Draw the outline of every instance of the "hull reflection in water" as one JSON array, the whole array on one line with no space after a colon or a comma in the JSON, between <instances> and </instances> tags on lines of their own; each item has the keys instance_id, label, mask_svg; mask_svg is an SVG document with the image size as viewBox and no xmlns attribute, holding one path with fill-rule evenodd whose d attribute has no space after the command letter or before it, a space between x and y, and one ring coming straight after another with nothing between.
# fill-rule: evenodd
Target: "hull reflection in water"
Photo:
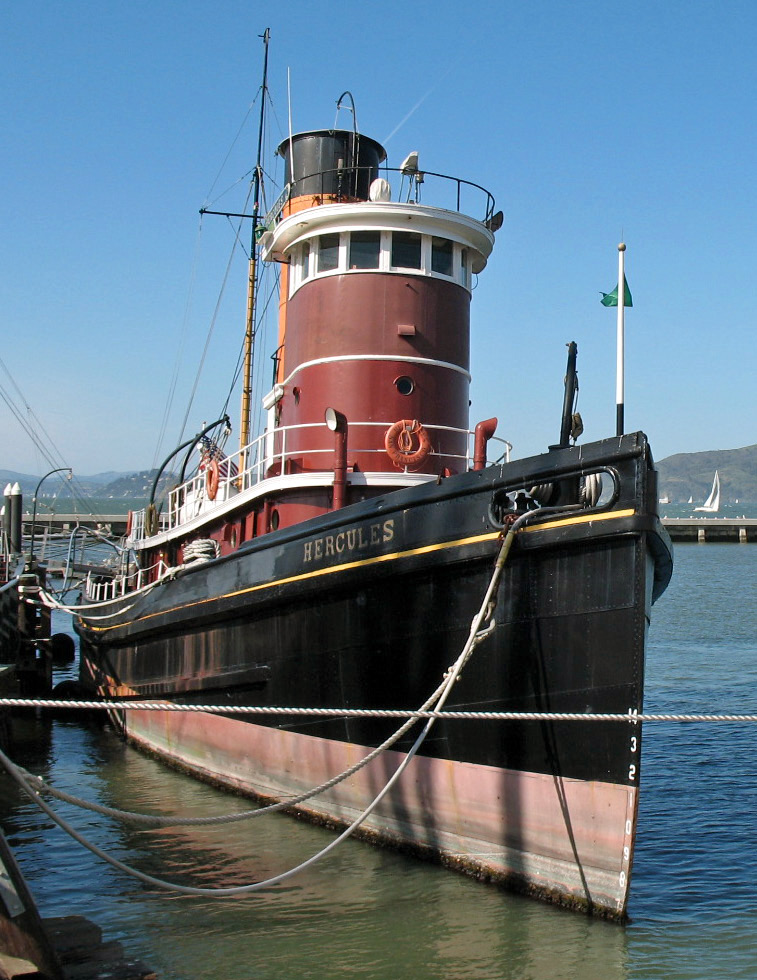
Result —
<instances>
[{"instance_id":1,"label":"hull reflection in water","mask_svg":"<svg viewBox=\"0 0 757 980\"><path fill-rule=\"evenodd\" d=\"M315 867L283 886L231 901L186 898L170 902L171 934L182 939L172 946L170 971L177 977L197 976L196 964L206 962L201 977L276 978L315 970L328 975L404 976L540 977L583 977L594 980L625 976L626 932L601 921L577 917L490 889L425 863L412 861L387 851L348 841ZM277 814L213 828L178 827L128 836L124 843L135 850L139 869L186 883L210 887L233 885L270 877L309 857L333 838L329 831ZM111 778L102 784L103 797L110 805L172 815L210 816L244 810L250 803L162 770L154 762L124 747L119 764L108 768ZM158 918L151 927L152 912L145 912L146 943L159 951L167 925L157 907L165 907L165 892L145 899Z\"/></svg>"}]
</instances>

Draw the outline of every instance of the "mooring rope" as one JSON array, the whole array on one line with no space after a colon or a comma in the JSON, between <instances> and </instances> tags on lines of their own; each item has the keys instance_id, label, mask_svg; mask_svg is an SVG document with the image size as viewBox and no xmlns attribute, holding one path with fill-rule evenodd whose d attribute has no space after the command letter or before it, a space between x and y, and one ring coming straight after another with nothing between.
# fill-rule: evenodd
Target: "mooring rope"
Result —
<instances>
[{"instance_id":1,"label":"mooring rope","mask_svg":"<svg viewBox=\"0 0 757 980\"><path fill-rule=\"evenodd\" d=\"M687 713L653 713L621 712L609 713L583 712L478 711L386 709L316 708L265 706L233 706L182 704L171 702L103 700L97 701L77 700L60 700L44 698L0 698L0 707L23 707L90 710L199 712L216 714L290 716L333 718L409 719L413 721L432 719L457 720L602 722L703 722L757 722L757 714Z\"/></svg>"},{"instance_id":2,"label":"mooring rope","mask_svg":"<svg viewBox=\"0 0 757 980\"><path fill-rule=\"evenodd\" d=\"M72 605L64 603L41 586L36 586L38 593L38 600L28 600L50 608L74 616L79 616L83 610L101 609L114 603L120 603L126 598L132 599L142 595L146 595L162 583L174 579L179 572L189 568L189 564L184 563L177 566L167 567L164 571L159 573L155 580L121 595L116 596L93 603L81 603ZM87 620L99 621L113 618L131 609L134 603L120 607L113 613L98 615L89 614Z\"/></svg>"},{"instance_id":3,"label":"mooring rope","mask_svg":"<svg viewBox=\"0 0 757 980\"><path fill-rule=\"evenodd\" d=\"M413 744L393 774L373 800L347 828L325 847L295 867L261 882L255 882L244 885L218 888L205 888L181 885L148 875L116 859L79 833L50 807L6 755L0 751L0 761L12 777L49 817L76 841L115 868L150 885L182 894L206 897L228 897L252 893L285 881L318 862L351 835L372 813L406 769L426 739L462 670L478 644L491 633L495 625L492 620L495 604L494 599L504 565L515 535L531 516L527 513L518 518L508 530L501 545L490 582L480 608L473 620L468 638L457 660L446 672L443 681L421 710L428 713L426 723ZM395 734L394 741L415 723L416 717L409 717ZM371 757L367 757L354 767L355 771L368 763ZM294 806L291 800L283 806ZM381 748L370 754L375 756ZM347 778L343 773L338 779ZM427 711L433 704L433 711Z\"/></svg>"},{"instance_id":4,"label":"mooring rope","mask_svg":"<svg viewBox=\"0 0 757 980\"><path fill-rule=\"evenodd\" d=\"M533 514L526 514L513 523L503 539L489 586L479 611L472 621L470 634L457 660L446 672L442 682L419 710L190 705L150 701L73 701L48 698L1 698L0 706L88 710L127 711L131 710L204 712L217 714L280 715L341 718L406 719L393 735L353 766L319 786L297 797L236 814L211 817L179 819L132 813L89 803L54 788L15 764L0 751L0 762L21 787L57 825L84 847L117 869L150 885L179 893L205 897L228 897L251 893L285 881L319 861L349 836L366 820L403 773L422 745L436 720L559 721L606 721L631 723L667 721L678 722L757 722L757 715L713 714L671 714L546 712L456 711L442 710L452 688L476 647L495 628L492 619L500 577L515 535ZM325 847L295 867L261 882L223 888L204 888L175 884L146 874L116 859L80 834L39 797L41 792L48 793L66 802L106 815L157 826L206 825L233 822L295 806L323 792L351 776L393 745L418 721L427 722L394 773L366 809L336 838ZM66 607L43 592L41 597L56 608L75 613L89 607ZM172 568L160 580L173 577L181 568ZM150 592L158 582L142 587L139 592Z\"/></svg>"},{"instance_id":5,"label":"mooring rope","mask_svg":"<svg viewBox=\"0 0 757 980\"><path fill-rule=\"evenodd\" d=\"M651 714L643 715L515 712L452 712L424 711L406 712L377 710L350 714L349 717L365 717L382 718L408 717L410 724L401 726L393 735L356 764L325 782L297 796L250 810L210 817L176 817L147 814L113 808L82 799L57 788L0 754L0 761L8 771L13 770L26 780L33 792L43 792L73 806L109 817L143 825L147 828L219 825L244 821L273 812L279 812L302 804L349 778L391 747L416 721L424 719L549 721L623 721L627 723L649 722L757 723L757 715L697 714ZM297 713L306 715L307 709L299 709ZM273 714L284 709L270 709ZM330 716L337 717L335 710ZM5 701L0 701L1 708Z\"/></svg>"},{"instance_id":6,"label":"mooring rope","mask_svg":"<svg viewBox=\"0 0 757 980\"><path fill-rule=\"evenodd\" d=\"M16 577L11 579L0 587L0 593L5 593L3 592L8 591L17 586L20 578Z\"/></svg>"}]
</instances>

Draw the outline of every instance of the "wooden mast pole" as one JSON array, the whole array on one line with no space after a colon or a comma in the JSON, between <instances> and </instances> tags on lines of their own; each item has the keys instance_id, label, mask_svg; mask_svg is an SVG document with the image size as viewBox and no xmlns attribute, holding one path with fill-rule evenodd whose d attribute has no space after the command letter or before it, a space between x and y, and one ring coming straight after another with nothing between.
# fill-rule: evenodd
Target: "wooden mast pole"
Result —
<instances>
[{"instance_id":1,"label":"wooden mast pole","mask_svg":"<svg viewBox=\"0 0 757 980\"><path fill-rule=\"evenodd\" d=\"M253 181L253 207L251 247L248 276L247 310L244 349L242 397L240 419L240 454L250 442L253 352L255 336L255 312L257 265L257 233L260 211L261 167L264 115L267 90L268 46L271 31L267 28L262 36L264 47L264 62L256 163ZM247 469L247 460L242 458L242 469Z\"/></svg>"}]
</instances>

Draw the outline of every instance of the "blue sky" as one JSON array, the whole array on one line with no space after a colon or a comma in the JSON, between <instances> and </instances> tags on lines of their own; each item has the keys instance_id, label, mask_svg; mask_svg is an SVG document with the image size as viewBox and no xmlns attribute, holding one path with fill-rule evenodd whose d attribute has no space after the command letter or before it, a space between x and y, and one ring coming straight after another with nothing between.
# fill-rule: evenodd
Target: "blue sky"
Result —
<instances>
[{"instance_id":1,"label":"blue sky","mask_svg":"<svg viewBox=\"0 0 757 980\"><path fill-rule=\"evenodd\" d=\"M472 312L472 423L495 414L519 457L542 451L558 437L567 341L577 340L584 440L613 435L615 426L615 312L599 305L600 294L617 284L617 241L627 242L626 270L635 305L626 315L626 428L647 431L657 456L755 444L755 344L752 293L757 205L755 114L757 5L750 2L503 2L260 3L238 0L32 1L5 5L3 15L0 277L2 332L0 384L20 402L16 384L63 457L78 474L147 468L177 441L231 249L234 232L224 219L197 216L207 201L232 211L243 205L256 142L258 93L264 28L270 27L271 150L287 130L287 72L290 71L294 130L331 127L339 94L353 92L360 130L386 144L392 166L417 149L425 169L464 177L490 188L505 216L494 254L474 293ZM237 356L244 323L245 265L240 250L218 312L186 428L191 433L220 413ZM4 403L0 401L1 467L40 474L49 468ZM167 390L175 378L175 398L160 442ZM260 359L268 382L270 349Z\"/></svg>"}]
</instances>

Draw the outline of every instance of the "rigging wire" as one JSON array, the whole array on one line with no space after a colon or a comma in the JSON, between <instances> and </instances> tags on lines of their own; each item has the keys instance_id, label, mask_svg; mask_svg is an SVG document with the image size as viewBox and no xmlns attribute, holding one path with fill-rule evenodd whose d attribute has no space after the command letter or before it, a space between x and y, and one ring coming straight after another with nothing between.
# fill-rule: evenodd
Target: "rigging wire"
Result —
<instances>
[{"instance_id":1,"label":"rigging wire","mask_svg":"<svg viewBox=\"0 0 757 980\"><path fill-rule=\"evenodd\" d=\"M182 327L181 336L161 422L152 463L152 470L156 467L161 454L170 415L175 399L177 386L189 331L189 324L196 283L203 226L202 210L200 221ZM245 114L231 143L205 196L206 206L209 201L239 139L248 123L252 111L260 96L260 91L248 106ZM189 413L194 398L207 351L209 340L214 328L218 307L216 308L204 349L178 440L180 443L185 431ZM218 196L222 197L249 177L249 170Z\"/></svg>"},{"instance_id":2,"label":"rigging wire","mask_svg":"<svg viewBox=\"0 0 757 980\"><path fill-rule=\"evenodd\" d=\"M20 400L24 410L14 400L13 396L0 384L0 393L19 423L30 438L47 463L51 465L66 465L64 461L41 422L34 412L30 405L5 363L0 358L0 366L8 377Z\"/></svg>"},{"instance_id":3,"label":"rigging wire","mask_svg":"<svg viewBox=\"0 0 757 980\"><path fill-rule=\"evenodd\" d=\"M197 391L211 341L217 322L221 305L225 292L237 246L236 236L229 255L221 286L209 327L195 377L188 404L186 409L177 441L177 445L182 441L188 422L189 417Z\"/></svg>"},{"instance_id":4,"label":"rigging wire","mask_svg":"<svg viewBox=\"0 0 757 980\"><path fill-rule=\"evenodd\" d=\"M257 325L255 335L256 340L261 332L265 341L268 320L267 315L271 302L275 299L280 279L278 267L274 270L275 282L269 291L263 308L257 319ZM229 404L242 372L244 352L244 337L240 345L237 361L231 383L223 407L218 414L227 414ZM262 380L264 361L259 358L256 363L255 372L254 390L258 391L262 390ZM258 399L256 405L255 418L253 428L256 432L259 428L262 407Z\"/></svg>"},{"instance_id":5,"label":"rigging wire","mask_svg":"<svg viewBox=\"0 0 757 980\"><path fill-rule=\"evenodd\" d=\"M235 247L239 246L249 263L255 242L248 248L242 240L241 233L243 218L235 227L228 218L234 234L234 240L215 307L212 316L179 433L177 442L181 442L185 434L209 351L211 341L220 312L220 308L230 275ZM268 86L261 85L254 99L248 107L244 117L206 196L206 202L210 200L234 149L249 121L251 113L261 96L281 129ZM246 213L253 192L255 177L258 181L263 215L267 212L266 178L275 189L279 182L261 165L256 165L228 188L216 196L215 201L223 197L247 178L251 178L242 210ZM180 350L172 379L153 463L154 467L163 442L170 412L175 396L181 357ZM243 366L243 347L232 373L232 380L221 412L226 413L235 388L238 384ZM259 324L264 318L272 295L260 316L256 312L252 338L254 346L260 332ZM261 137L261 160L271 139L267 127ZM253 367L257 380L262 376L262 371L255 362L253 347ZM258 262L256 270L256 291L263 273ZM256 424L260 423L260 408L255 406ZM189 305L184 318L189 319ZM193 270L193 284L196 270ZM277 272L276 283L280 280Z\"/></svg>"},{"instance_id":6,"label":"rigging wire","mask_svg":"<svg viewBox=\"0 0 757 980\"><path fill-rule=\"evenodd\" d=\"M0 366L7 376L16 392L25 412L6 388L0 383L0 395L47 465L54 468L66 468L73 471L29 403L4 361L0 357ZM78 478L72 477L71 481L65 481L71 492L75 512L77 506L85 512L99 516L99 509L93 506Z\"/></svg>"},{"instance_id":7,"label":"rigging wire","mask_svg":"<svg viewBox=\"0 0 757 980\"><path fill-rule=\"evenodd\" d=\"M179 343L170 384L167 392L166 401L151 466L151 471L155 470L163 456L162 450L171 411L174 401L183 357L188 337L190 317L194 296L194 291L196 283L203 227L203 217L201 213L198 229L190 277L190 281Z\"/></svg>"},{"instance_id":8,"label":"rigging wire","mask_svg":"<svg viewBox=\"0 0 757 980\"><path fill-rule=\"evenodd\" d=\"M247 124L248 120L255 105L260 95L260 89L248 107L245 115L234 138L231 143L214 179L206 195L206 204L207 204L239 138ZM243 175L232 187L236 186L240 182L248 175ZM223 191L219 197L222 197L227 191Z\"/></svg>"}]
</instances>

